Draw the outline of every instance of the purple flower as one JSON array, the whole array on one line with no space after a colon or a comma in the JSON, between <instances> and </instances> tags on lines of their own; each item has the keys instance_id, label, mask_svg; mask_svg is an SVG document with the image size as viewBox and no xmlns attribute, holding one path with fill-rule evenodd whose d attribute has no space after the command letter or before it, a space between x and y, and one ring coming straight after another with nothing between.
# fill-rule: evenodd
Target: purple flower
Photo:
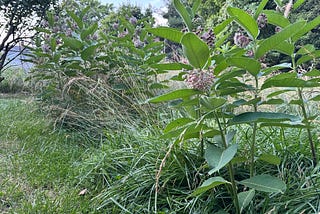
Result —
<instances>
[{"instance_id":1,"label":"purple flower","mask_svg":"<svg viewBox=\"0 0 320 214\"><path fill-rule=\"evenodd\" d=\"M211 70L206 70L208 71L198 69L194 69L184 76L186 84L191 88L203 91L205 91L209 90L212 86L214 82L214 78L215 78Z\"/></svg>"},{"instance_id":2,"label":"purple flower","mask_svg":"<svg viewBox=\"0 0 320 214\"><path fill-rule=\"evenodd\" d=\"M234 39L234 43L238 46L242 48L244 48L250 43L250 39L249 38L245 36L241 33L237 32L239 33L235 33Z\"/></svg>"},{"instance_id":3,"label":"purple flower","mask_svg":"<svg viewBox=\"0 0 320 214\"><path fill-rule=\"evenodd\" d=\"M119 27L119 23L115 22L115 24L114 22L112 26L114 29L118 29Z\"/></svg>"},{"instance_id":4,"label":"purple flower","mask_svg":"<svg viewBox=\"0 0 320 214\"><path fill-rule=\"evenodd\" d=\"M137 23L137 18L135 17L131 17L129 20L129 21L132 25L136 25Z\"/></svg>"},{"instance_id":5,"label":"purple flower","mask_svg":"<svg viewBox=\"0 0 320 214\"><path fill-rule=\"evenodd\" d=\"M263 13L259 15L257 19L258 26L261 28L264 28L267 24L267 18L266 14L263 14Z\"/></svg>"},{"instance_id":6,"label":"purple flower","mask_svg":"<svg viewBox=\"0 0 320 214\"><path fill-rule=\"evenodd\" d=\"M128 35L129 31L128 33L128 30L127 30L123 31L123 32L118 34L118 37L121 38L126 37L124 36Z\"/></svg>"},{"instance_id":7,"label":"purple flower","mask_svg":"<svg viewBox=\"0 0 320 214\"><path fill-rule=\"evenodd\" d=\"M50 47L46 44L43 44L42 47L42 51L46 53L48 53L50 51Z\"/></svg>"}]
</instances>

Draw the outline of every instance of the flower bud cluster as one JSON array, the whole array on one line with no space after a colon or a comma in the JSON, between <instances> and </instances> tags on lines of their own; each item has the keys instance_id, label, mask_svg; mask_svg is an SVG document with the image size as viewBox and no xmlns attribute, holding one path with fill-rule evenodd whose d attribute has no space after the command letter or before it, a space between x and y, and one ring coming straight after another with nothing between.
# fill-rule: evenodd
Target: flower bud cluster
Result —
<instances>
[{"instance_id":1,"label":"flower bud cluster","mask_svg":"<svg viewBox=\"0 0 320 214\"><path fill-rule=\"evenodd\" d=\"M235 44L240 47L243 48L247 47L250 42L250 41L249 37L245 36L243 33L239 32L237 32L236 34L235 32L234 39L234 44Z\"/></svg>"},{"instance_id":2,"label":"flower bud cluster","mask_svg":"<svg viewBox=\"0 0 320 214\"><path fill-rule=\"evenodd\" d=\"M257 21L259 28L263 28L266 27L268 21L267 18L266 14L263 13L259 15L257 19Z\"/></svg>"},{"instance_id":3,"label":"flower bud cluster","mask_svg":"<svg viewBox=\"0 0 320 214\"><path fill-rule=\"evenodd\" d=\"M212 86L214 82L214 78L215 78L212 72L212 70L207 70L196 69L189 71L189 73L185 75L184 76L184 80L188 86L189 87L193 89L202 90L200 91L205 91L209 90Z\"/></svg>"}]
</instances>

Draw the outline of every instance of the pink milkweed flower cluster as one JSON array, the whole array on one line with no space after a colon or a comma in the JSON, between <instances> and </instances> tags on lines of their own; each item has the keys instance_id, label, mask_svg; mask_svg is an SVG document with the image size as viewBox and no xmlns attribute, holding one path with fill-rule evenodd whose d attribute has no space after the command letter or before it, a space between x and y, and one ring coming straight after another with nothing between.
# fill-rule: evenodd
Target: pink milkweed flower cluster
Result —
<instances>
[{"instance_id":1,"label":"pink milkweed flower cluster","mask_svg":"<svg viewBox=\"0 0 320 214\"><path fill-rule=\"evenodd\" d=\"M184 76L184 80L188 86L189 87L193 89L202 90L200 91L205 91L209 90L212 86L214 82L215 77L210 69L208 70L195 69L190 71L189 72L189 73L185 75Z\"/></svg>"},{"instance_id":2,"label":"pink milkweed flower cluster","mask_svg":"<svg viewBox=\"0 0 320 214\"><path fill-rule=\"evenodd\" d=\"M268 21L267 18L266 14L263 13L259 15L257 19L257 21L259 28L263 28L266 27Z\"/></svg>"},{"instance_id":3,"label":"pink milkweed flower cluster","mask_svg":"<svg viewBox=\"0 0 320 214\"><path fill-rule=\"evenodd\" d=\"M250 42L250 41L249 37L246 36L239 32L237 32L236 34L235 32L234 39L234 43L238 46L242 48L243 48L247 47Z\"/></svg>"}]
</instances>

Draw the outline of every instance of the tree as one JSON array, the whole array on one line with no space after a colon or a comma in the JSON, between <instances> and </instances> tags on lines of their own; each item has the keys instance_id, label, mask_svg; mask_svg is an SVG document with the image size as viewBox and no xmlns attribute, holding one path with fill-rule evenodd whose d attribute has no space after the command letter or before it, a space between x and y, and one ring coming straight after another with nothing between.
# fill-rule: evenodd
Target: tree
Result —
<instances>
[{"instance_id":1,"label":"tree","mask_svg":"<svg viewBox=\"0 0 320 214\"><path fill-rule=\"evenodd\" d=\"M0 41L0 75L2 70L12 61L22 53L25 48L20 49L18 53L12 58L8 60L8 55L11 50L18 45L25 43L29 43L31 38L35 35L34 28L40 24L41 20L45 17L46 13L50 6L54 4L56 0L0 0L0 10L2 15L0 23L0 30L1 34ZM0 76L0 82L3 80Z\"/></svg>"}]
</instances>

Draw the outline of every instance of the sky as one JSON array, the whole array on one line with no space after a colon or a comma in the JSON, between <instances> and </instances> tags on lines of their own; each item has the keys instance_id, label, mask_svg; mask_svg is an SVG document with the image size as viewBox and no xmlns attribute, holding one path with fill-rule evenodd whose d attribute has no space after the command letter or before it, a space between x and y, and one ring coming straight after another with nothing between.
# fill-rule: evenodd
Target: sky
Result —
<instances>
[{"instance_id":1,"label":"sky","mask_svg":"<svg viewBox=\"0 0 320 214\"><path fill-rule=\"evenodd\" d=\"M128 3L133 4L139 6L143 7L141 8L146 8L150 5L154 8L160 8L165 6L165 0L99 0L103 3L113 3L116 7L123 4L124 3Z\"/></svg>"},{"instance_id":2,"label":"sky","mask_svg":"<svg viewBox=\"0 0 320 214\"><path fill-rule=\"evenodd\" d=\"M100 0L103 4L108 3L110 4L111 3L116 7L117 7L123 4L128 4L128 3L139 6L143 9L145 9L149 7L151 4L153 11L154 11L153 16L155 19L156 25L167 25L167 20L162 17L161 13L165 12L166 10L166 6L165 8L166 1L164 0Z\"/></svg>"}]
</instances>

